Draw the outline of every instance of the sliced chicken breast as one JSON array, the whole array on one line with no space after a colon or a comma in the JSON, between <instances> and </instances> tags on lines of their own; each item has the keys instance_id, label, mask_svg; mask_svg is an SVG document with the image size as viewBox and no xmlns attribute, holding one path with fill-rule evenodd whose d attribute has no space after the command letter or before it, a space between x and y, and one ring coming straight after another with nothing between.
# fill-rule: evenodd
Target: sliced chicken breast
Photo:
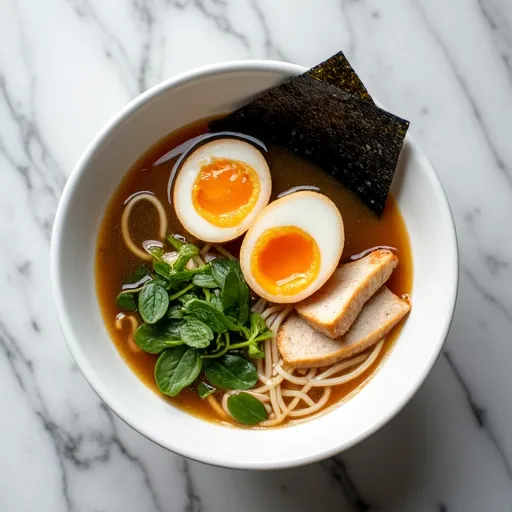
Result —
<instances>
[{"instance_id":1,"label":"sliced chicken breast","mask_svg":"<svg viewBox=\"0 0 512 512\"><path fill-rule=\"evenodd\" d=\"M345 264L338 268L324 286L312 296L297 304L296 309L300 316L318 331L332 338L338 338L347 332L359 314L364 305L372 296L388 279L398 263L398 258L389 250L379 249L358 260Z\"/></svg>"},{"instance_id":2,"label":"sliced chicken breast","mask_svg":"<svg viewBox=\"0 0 512 512\"><path fill-rule=\"evenodd\" d=\"M407 313L410 309L410 305L391 292L387 287L383 286L366 304L348 332L343 336L337 339L333 339L319 332L310 326L303 318L296 314L292 314L283 324L278 333L278 344L280 352L285 362L295 368L321 367L330 365L359 353L365 350L383 338Z\"/></svg>"}]
</instances>

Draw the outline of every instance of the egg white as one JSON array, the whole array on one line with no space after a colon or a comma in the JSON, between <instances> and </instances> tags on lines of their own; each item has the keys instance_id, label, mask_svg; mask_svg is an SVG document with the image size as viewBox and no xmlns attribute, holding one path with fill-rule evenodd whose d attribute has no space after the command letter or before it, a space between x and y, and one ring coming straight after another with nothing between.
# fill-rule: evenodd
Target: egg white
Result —
<instances>
[{"instance_id":1,"label":"egg white","mask_svg":"<svg viewBox=\"0 0 512 512\"><path fill-rule=\"evenodd\" d=\"M277 303L296 303L310 296L324 284L334 272L340 260L344 245L344 227L341 215L335 204L327 197L319 193L308 191L301 191L283 197L271 203L258 215L245 237L240 252L240 263L246 281L255 293L269 301ZM264 289L257 281L251 270L251 258L254 246L262 234L267 230L280 226L294 226L301 229L312 237L316 242L320 252L320 269L314 280L305 288L295 295L273 294Z\"/></svg>"},{"instance_id":2,"label":"egg white","mask_svg":"<svg viewBox=\"0 0 512 512\"><path fill-rule=\"evenodd\" d=\"M262 153L253 145L238 139L221 138L217 139L200 146L189 155L183 163L176 179L173 195L174 207L179 220L187 231L202 241L214 243L220 243L235 239L247 231L259 212L267 205L270 197L272 183L268 165ZM238 225L231 227L222 227L216 226L201 216L196 210L193 203L193 186L202 166L212 157L232 159L243 162L253 168L259 178L260 184L260 193L253 208Z\"/></svg>"}]
</instances>

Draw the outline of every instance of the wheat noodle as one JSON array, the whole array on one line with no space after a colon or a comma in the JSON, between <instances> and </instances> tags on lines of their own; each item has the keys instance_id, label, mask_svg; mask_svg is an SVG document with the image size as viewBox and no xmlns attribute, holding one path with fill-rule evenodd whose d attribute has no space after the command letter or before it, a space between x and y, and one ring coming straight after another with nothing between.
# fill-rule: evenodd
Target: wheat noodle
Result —
<instances>
[{"instance_id":1,"label":"wheat noodle","mask_svg":"<svg viewBox=\"0 0 512 512\"><path fill-rule=\"evenodd\" d=\"M149 262L153 256L146 251L136 246L131 237L129 231L129 216L134 206L141 200L145 200L151 203L157 211L159 218L159 237L162 241L167 233L168 223L165 208L159 199L151 193L145 192L130 197L126 203L121 218L121 230L124 241L130 251L138 257Z\"/></svg>"}]
</instances>

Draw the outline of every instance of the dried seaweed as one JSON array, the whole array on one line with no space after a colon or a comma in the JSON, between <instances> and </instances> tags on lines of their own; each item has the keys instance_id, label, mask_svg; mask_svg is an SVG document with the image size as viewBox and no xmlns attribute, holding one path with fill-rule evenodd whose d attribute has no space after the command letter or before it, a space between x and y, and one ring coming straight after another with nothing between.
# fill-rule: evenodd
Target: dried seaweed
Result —
<instances>
[{"instance_id":1,"label":"dried seaweed","mask_svg":"<svg viewBox=\"0 0 512 512\"><path fill-rule=\"evenodd\" d=\"M374 212L380 216L383 212L409 122L377 107L363 84L341 51L302 75L292 78L224 118L210 122L212 131L227 130L242 132L260 139L267 144L274 143L291 150L322 168L331 174L353 192Z\"/></svg>"},{"instance_id":2,"label":"dried seaweed","mask_svg":"<svg viewBox=\"0 0 512 512\"><path fill-rule=\"evenodd\" d=\"M274 143L293 151L324 169L355 193L370 209L380 216L383 212L409 122L385 111L374 105L366 89L341 52L323 63L271 90L223 119L212 121L209 126L213 131L228 130L249 134L260 139L267 144Z\"/></svg>"},{"instance_id":3,"label":"dried seaweed","mask_svg":"<svg viewBox=\"0 0 512 512\"><path fill-rule=\"evenodd\" d=\"M348 93L370 103L374 103L366 88L341 51L307 71L304 75L335 86Z\"/></svg>"}]
</instances>

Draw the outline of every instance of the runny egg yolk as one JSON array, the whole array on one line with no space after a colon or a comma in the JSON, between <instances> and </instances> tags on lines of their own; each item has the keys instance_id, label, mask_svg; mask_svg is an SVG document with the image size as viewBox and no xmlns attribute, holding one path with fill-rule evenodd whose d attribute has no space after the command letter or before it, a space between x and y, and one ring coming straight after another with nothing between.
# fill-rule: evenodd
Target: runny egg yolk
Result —
<instances>
[{"instance_id":1,"label":"runny egg yolk","mask_svg":"<svg viewBox=\"0 0 512 512\"><path fill-rule=\"evenodd\" d=\"M275 295L294 295L305 289L317 276L320 270L321 256L319 248L315 240L303 230L294 226L281 226L265 230L255 244L251 256L251 271L257 283L269 293Z\"/></svg>"},{"instance_id":2,"label":"runny egg yolk","mask_svg":"<svg viewBox=\"0 0 512 512\"><path fill-rule=\"evenodd\" d=\"M257 172L249 165L241 161L212 157L201 168L193 185L192 198L194 207L198 214L213 225L220 227L232 227L236 226L249 214L256 204L260 191L260 182Z\"/></svg>"}]
</instances>

